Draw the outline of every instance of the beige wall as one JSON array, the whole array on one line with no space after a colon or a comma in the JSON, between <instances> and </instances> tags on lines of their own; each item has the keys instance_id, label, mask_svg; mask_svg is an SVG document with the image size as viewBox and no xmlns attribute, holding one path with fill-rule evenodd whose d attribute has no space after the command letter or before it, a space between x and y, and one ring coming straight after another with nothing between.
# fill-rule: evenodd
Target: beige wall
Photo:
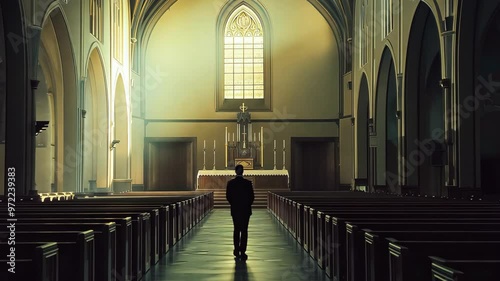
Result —
<instances>
[{"instance_id":1,"label":"beige wall","mask_svg":"<svg viewBox=\"0 0 500 281\"><path fill-rule=\"evenodd\" d=\"M206 168L213 169L213 141L216 140L216 169L224 169L224 131L227 126L230 133L235 132L235 123L221 120L236 120L236 112L215 112L216 62L216 23L221 7L214 7L211 2L199 0L192 1L179 0L161 18L151 36L146 55L146 69L155 74L147 80L152 82L145 93L146 108L145 116L148 121L145 133L145 137L197 137L197 169L203 169L203 140L207 141ZM282 140L286 140L286 167L290 170L290 137L338 137L338 127L335 122L322 120L311 122L292 121L298 119L338 119L338 105L340 82L337 45L335 45L333 33L324 18L307 1L289 0L285 6L278 1L260 1L267 11L271 22L272 37L272 112L251 112L254 131L264 128L264 169L273 169L273 140L277 139L277 168L281 169L283 165ZM220 120L215 122L169 122L173 119ZM266 122L258 122L263 118Z\"/></svg>"},{"instance_id":2,"label":"beige wall","mask_svg":"<svg viewBox=\"0 0 500 281\"><path fill-rule=\"evenodd\" d=\"M156 120L146 126L145 137L197 137L197 169L203 169L203 140L207 140L207 152L206 161L207 169L213 169L213 139L217 143L216 162L216 169L224 169L224 153L223 147L225 126L231 132L235 132L235 123L221 120L236 120L236 112L215 112L216 60L216 23L221 7L215 7L212 2L199 0L192 1L179 0L161 18L151 36L146 55L146 69L153 70L154 75L148 80L152 82L145 93L146 107L145 116L148 121ZM271 22L272 68L272 112L252 112L253 128L265 127L265 169L273 169L272 140L278 139L277 167L282 168L282 140L286 139L287 168L290 168L290 137L338 137L338 127L335 122L323 120L338 118L338 102L340 83L338 53L333 34L325 19L307 1L289 0L285 6L279 1L266 0L261 2L267 11ZM173 119L219 120L219 122L169 122ZM314 122L278 122L284 120L303 119L324 119ZM267 122L257 122L262 118Z\"/></svg>"},{"instance_id":3,"label":"beige wall","mask_svg":"<svg viewBox=\"0 0 500 281\"><path fill-rule=\"evenodd\" d=\"M179 0L162 16L149 41L146 57L146 68L155 70L160 82L146 92L146 119L222 118L233 118L235 114L215 112L216 46L216 23L220 7L215 8L212 2L200 0ZM338 56L333 34L324 18L307 1L289 0L285 6L279 1L260 1L267 10L272 26L272 107L292 113L298 118L338 118L339 75ZM254 113L254 118L271 118L274 113Z\"/></svg>"},{"instance_id":4,"label":"beige wall","mask_svg":"<svg viewBox=\"0 0 500 281\"><path fill-rule=\"evenodd\" d=\"M216 169L224 169L224 137L225 127L228 127L228 132L232 135L236 130L236 125L232 122L206 122L202 123L176 122L171 123L159 122L152 122L147 125L146 130L146 136L155 138L162 137L172 138L179 137L196 137L197 154L197 169L202 169L203 165L203 141L206 140L206 165L207 169L212 169L214 160L213 155L213 142L216 141ZM264 169L273 169L273 140L277 139L277 168L281 169L283 165L282 157L283 139L285 140L286 157L285 161L287 169L290 169L290 137L334 137L338 136L338 131L336 123L323 123L319 122L311 123L301 123L273 122L267 123L252 122L254 131L260 130L263 126L264 134Z\"/></svg>"}]
</instances>

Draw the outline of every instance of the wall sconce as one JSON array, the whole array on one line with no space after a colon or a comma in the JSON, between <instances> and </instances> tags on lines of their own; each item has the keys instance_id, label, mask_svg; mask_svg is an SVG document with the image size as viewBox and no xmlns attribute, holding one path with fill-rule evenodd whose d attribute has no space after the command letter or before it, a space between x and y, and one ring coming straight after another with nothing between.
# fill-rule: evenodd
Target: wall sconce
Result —
<instances>
[{"instance_id":1,"label":"wall sconce","mask_svg":"<svg viewBox=\"0 0 500 281\"><path fill-rule=\"evenodd\" d=\"M35 136L37 136L48 127L49 123L49 121L36 121L35 126Z\"/></svg>"},{"instance_id":2,"label":"wall sconce","mask_svg":"<svg viewBox=\"0 0 500 281\"><path fill-rule=\"evenodd\" d=\"M114 150L112 149L116 148L116 144L120 143L120 140L113 140L110 147L110 150Z\"/></svg>"}]
</instances>

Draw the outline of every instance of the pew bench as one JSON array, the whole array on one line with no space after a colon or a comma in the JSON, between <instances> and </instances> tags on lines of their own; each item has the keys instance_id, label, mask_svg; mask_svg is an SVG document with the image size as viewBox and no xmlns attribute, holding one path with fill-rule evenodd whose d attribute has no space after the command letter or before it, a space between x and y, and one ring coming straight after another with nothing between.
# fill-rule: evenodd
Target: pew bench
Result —
<instances>
[{"instance_id":1,"label":"pew bench","mask_svg":"<svg viewBox=\"0 0 500 281\"><path fill-rule=\"evenodd\" d=\"M58 272L59 274L59 255L57 243L31 242L16 242L15 255L15 273L8 273L10 259L5 255L0 256L0 280L24 280L43 281L48 280L59 281ZM0 242L0 252L5 253L10 253L10 245L6 242Z\"/></svg>"},{"instance_id":2,"label":"pew bench","mask_svg":"<svg viewBox=\"0 0 500 281\"><path fill-rule=\"evenodd\" d=\"M495 242L491 241L483 242L485 241L400 241L392 238L388 238L390 256L389 260L390 272L390 280L395 281L420 281L431 280L431 260L428 256L439 256L444 258L451 257L458 260L465 260L469 259L476 260L500 260L500 241Z\"/></svg>"},{"instance_id":3,"label":"pew bench","mask_svg":"<svg viewBox=\"0 0 500 281\"><path fill-rule=\"evenodd\" d=\"M430 256L432 269L432 280L449 281L461 281L492 280L500 280L500 260L471 260L470 258L465 260L445 259L438 257Z\"/></svg>"},{"instance_id":4,"label":"pew bench","mask_svg":"<svg viewBox=\"0 0 500 281\"><path fill-rule=\"evenodd\" d=\"M59 262L59 279L64 280L93 281L97 280L95 277L95 260L94 247L95 249L94 233L92 230L82 231L27 231L17 230L16 224L16 245L20 242L56 242L58 246ZM0 237L9 235L8 231L0 231Z\"/></svg>"}]
</instances>

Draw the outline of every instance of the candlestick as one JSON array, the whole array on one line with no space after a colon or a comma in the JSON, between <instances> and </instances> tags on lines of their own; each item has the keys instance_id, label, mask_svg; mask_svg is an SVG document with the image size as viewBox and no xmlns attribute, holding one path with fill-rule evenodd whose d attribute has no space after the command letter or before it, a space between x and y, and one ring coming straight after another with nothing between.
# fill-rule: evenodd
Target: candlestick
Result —
<instances>
[{"instance_id":1,"label":"candlestick","mask_svg":"<svg viewBox=\"0 0 500 281\"><path fill-rule=\"evenodd\" d=\"M245 126L243 126L243 148L246 148L246 142L247 138L246 137Z\"/></svg>"},{"instance_id":2,"label":"candlestick","mask_svg":"<svg viewBox=\"0 0 500 281\"><path fill-rule=\"evenodd\" d=\"M207 169L206 168L206 150L204 147L203 152L203 170Z\"/></svg>"},{"instance_id":3,"label":"candlestick","mask_svg":"<svg viewBox=\"0 0 500 281\"><path fill-rule=\"evenodd\" d=\"M215 146L215 142L214 140L214 144L213 157L213 170L217 169L215 167L216 153Z\"/></svg>"},{"instance_id":4,"label":"candlestick","mask_svg":"<svg viewBox=\"0 0 500 281\"><path fill-rule=\"evenodd\" d=\"M260 144L261 154L261 158L260 158L262 170L264 167L264 146L263 137L264 139L263 131L263 127L261 127L260 137L259 137L260 142L261 146Z\"/></svg>"},{"instance_id":5,"label":"candlestick","mask_svg":"<svg viewBox=\"0 0 500 281\"><path fill-rule=\"evenodd\" d=\"M283 140L283 170L286 170L285 163L285 158L286 154L285 149L285 140Z\"/></svg>"},{"instance_id":6,"label":"candlestick","mask_svg":"<svg viewBox=\"0 0 500 281\"><path fill-rule=\"evenodd\" d=\"M274 168L272 169L276 170L276 140L274 140L274 151L273 155L274 153L274 158L273 163L274 161Z\"/></svg>"}]
</instances>

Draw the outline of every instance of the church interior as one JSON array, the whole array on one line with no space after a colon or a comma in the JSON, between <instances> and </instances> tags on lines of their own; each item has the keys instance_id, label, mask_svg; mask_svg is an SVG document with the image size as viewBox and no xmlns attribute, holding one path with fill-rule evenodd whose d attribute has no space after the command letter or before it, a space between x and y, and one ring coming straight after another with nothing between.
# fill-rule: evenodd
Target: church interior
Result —
<instances>
[{"instance_id":1,"label":"church interior","mask_svg":"<svg viewBox=\"0 0 500 281\"><path fill-rule=\"evenodd\" d=\"M500 129L500 33L500 0L67 0L0 0L0 257L0 280L66 281L261 280L408 281L500 281L500 178ZM243 177L252 181L255 199L248 229L248 261L233 257L233 223L225 190L239 164L244 168Z\"/></svg>"}]
</instances>

